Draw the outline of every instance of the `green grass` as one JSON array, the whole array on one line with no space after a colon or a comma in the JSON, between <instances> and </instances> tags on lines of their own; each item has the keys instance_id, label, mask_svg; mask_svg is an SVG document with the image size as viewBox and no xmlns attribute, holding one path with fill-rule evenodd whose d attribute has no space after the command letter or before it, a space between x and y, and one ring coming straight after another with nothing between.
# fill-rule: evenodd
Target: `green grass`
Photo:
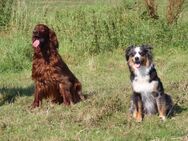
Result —
<instances>
[{"instance_id":1,"label":"green grass","mask_svg":"<svg viewBox=\"0 0 188 141\"><path fill-rule=\"evenodd\" d=\"M113 0L95 1L80 0L62 1L51 1L47 0L35 1L24 0L26 1L14 1L13 13L9 24L1 28L0 35L0 95L0 140L17 140L21 141L38 140L46 141L78 140L84 141L97 140L136 140L187 140L188 132L188 80L188 58L187 54L188 36L187 20L184 15L187 11L186 7L182 16L175 25L168 26L165 19L164 10L166 3L161 1L158 9L160 18L156 21L151 20L144 14L145 8L142 2L135 4L131 0L122 2ZM31 35L34 25L41 22L53 27L58 36L60 47L59 51L63 58L71 69L83 84L83 92L90 97L86 100L70 107L66 107L62 105L51 105L44 100L42 107L31 111L29 107L33 100L33 82L31 79L31 63L32 56ZM157 68L158 74L164 85L166 92L171 94L175 104L175 115L162 123L157 115L145 117L143 123L138 123L128 118L128 112L131 90L128 67L127 67L124 56L124 49L131 44L140 44L147 43L154 46L154 60Z\"/></svg>"},{"instance_id":2,"label":"green grass","mask_svg":"<svg viewBox=\"0 0 188 141\"><path fill-rule=\"evenodd\" d=\"M129 72L124 60L123 51L122 49L114 51L113 53L106 53L86 59L78 65L69 65L70 67L81 81L83 85L84 94L90 95L88 99L85 101L70 107L66 107L62 105L55 105L51 107L49 103L44 102L41 108L32 111L28 109L33 100L32 91L33 93L33 84L30 78L30 71L26 71L21 73L1 74L2 81L0 85L3 86L0 91L2 97L1 102L0 128L1 140L74 140L151 140L155 139L164 140L179 140L185 138L188 132L187 123L188 109L187 76L188 67L187 62L187 53L182 50L177 50L175 53L170 50L165 50L165 55L162 50L155 49L155 60L159 75L163 82L167 93L171 94L175 103L180 98L175 109L176 109L175 115L171 118L164 122L161 122L158 116L145 117L144 121L141 123L136 123L132 120L128 120L128 112L129 100L131 93L129 78Z\"/></svg>"}]
</instances>

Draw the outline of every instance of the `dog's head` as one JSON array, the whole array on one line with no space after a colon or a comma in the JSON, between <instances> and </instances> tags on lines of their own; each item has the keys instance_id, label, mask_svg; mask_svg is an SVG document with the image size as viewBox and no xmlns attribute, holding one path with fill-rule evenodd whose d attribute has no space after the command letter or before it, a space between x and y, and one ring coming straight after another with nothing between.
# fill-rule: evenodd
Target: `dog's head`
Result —
<instances>
[{"instance_id":1,"label":"dog's head","mask_svg":"<svg viewBox=\"0 0 188 141\"><path fill-rule=\"evenodd\" d=\"M130 46L126 49L125 54L126 59L128 63L128 65L134 69L138 69L142 66L149 67L150 63L151 65L152 59L152 47L151 47L147 45L137 46L131 45L133 46Z\"/></svg>"},{"instance_id":2,"label":"dog's head","mask_svg":"<svg viewBox=\"0 0 188 141\"><path fill-rule=\"evenodd\" d=\"M49 27L43 24L37 24L34 28L32 36L32 44L34 48L34 49L39 50L46 47L47 46L51 44L54 48L58 48L58 42L55 32L49 28L47 28Z\"/></svg>"}]
</instances>

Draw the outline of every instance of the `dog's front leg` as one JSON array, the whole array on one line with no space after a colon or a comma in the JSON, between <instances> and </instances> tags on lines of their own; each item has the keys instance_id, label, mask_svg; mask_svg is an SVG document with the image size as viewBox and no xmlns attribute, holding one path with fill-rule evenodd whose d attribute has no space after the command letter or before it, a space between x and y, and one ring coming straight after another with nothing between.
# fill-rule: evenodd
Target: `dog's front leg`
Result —
<instances>
[{"instance_id":1,"label":"dog's front leg","mask_svg":"<svg viewBox=\"0 0 188 141\"><path fill-rule=\"evenodd\" d=\"M69 86L65 85L67 84L62 83L60 84L59 85L59 89L61 90L59 90L62 97L63 97L63 101L64 105L68 105L67 106L71 104L73 102L72 99L72 95L71 95Z\"/></svg>"},{"instance_id":2,"label":"dog's front leg","mask_svg":"<svg viewBox=\"0 0 188 141\"><path fill-rule=\"evenodd\" d=\"M139 93L134 92L132 96L132 105L131 109L133 109L132 113L133 117L137 122L141 122L143 119L143 106L141 96L141 94Z\"/></svg>"},{"instance_id":3,"label":"dog's front leg","mask_svg":"<svg viewBox=\"0 0 188 141\"><path fill-rule=\"evenodd\" d=\"M40 103L42 106L42 99L43 93L42 88L38 85L40 84L36 84L35 89L34 96L34 100L32 104L32 108L34 108L39 107Z\"/></svg>"}]
</instances>

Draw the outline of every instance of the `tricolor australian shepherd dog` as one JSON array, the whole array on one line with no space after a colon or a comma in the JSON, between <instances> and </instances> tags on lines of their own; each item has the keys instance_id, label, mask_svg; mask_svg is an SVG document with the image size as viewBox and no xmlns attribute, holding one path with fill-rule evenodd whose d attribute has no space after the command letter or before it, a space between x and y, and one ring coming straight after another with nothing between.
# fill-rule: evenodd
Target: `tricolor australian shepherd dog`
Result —
<instances>
[{"instance_id":1,"label":"tricolor australian shepherd dog","mask_svg":"<svg viewBox=\"0 0 188 141\"><path fill-rule=\"evenodd\" d=\"M170 96L164 93L164 90L163 85L160 79L157 74L155 67L153 63L153 59L151 50L152 48L151 47L147 45L137 46L131 45L133 46L128 47L125 52L125 55L130 72L130 76L133 92L130 105L130 112L134 119L135 118L137 122L141 122L143 119L144 114L146 114L150 115L158 113L160 118L165 121L166 116L170 114L173 104L172 100Z\"/></svg>"}]
</instances>

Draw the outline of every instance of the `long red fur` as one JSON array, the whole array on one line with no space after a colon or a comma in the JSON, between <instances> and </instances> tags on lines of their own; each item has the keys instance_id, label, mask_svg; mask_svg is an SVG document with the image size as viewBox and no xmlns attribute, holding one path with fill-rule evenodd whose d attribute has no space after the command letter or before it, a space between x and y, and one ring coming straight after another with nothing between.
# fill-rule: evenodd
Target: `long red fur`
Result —
<instances>
[{"instance_id":1,"label":"long red fur","mask_svg":"<svg viewBox=\"0 0 188 141\"><path fill-rule=\"evenodd\" d=\"M82 92L82 86L78 79L75 76L70 70L61 57L58 52L58 41L55 32L43 24L39 24L37 25L36 25L33 32L32 40L33 44L37 39L40 40L40 44L38 48L33 47L34 49L33 59L32 66L32 78L34 81L35 85L34 100L32 106L33 108L38 107L42 104L42 100L43 98L50 99L51 102L56 103L64 103L65 105L69 105L72 103L76 103L85 98L83 97Z\"/></svg>"}]
</instances>

